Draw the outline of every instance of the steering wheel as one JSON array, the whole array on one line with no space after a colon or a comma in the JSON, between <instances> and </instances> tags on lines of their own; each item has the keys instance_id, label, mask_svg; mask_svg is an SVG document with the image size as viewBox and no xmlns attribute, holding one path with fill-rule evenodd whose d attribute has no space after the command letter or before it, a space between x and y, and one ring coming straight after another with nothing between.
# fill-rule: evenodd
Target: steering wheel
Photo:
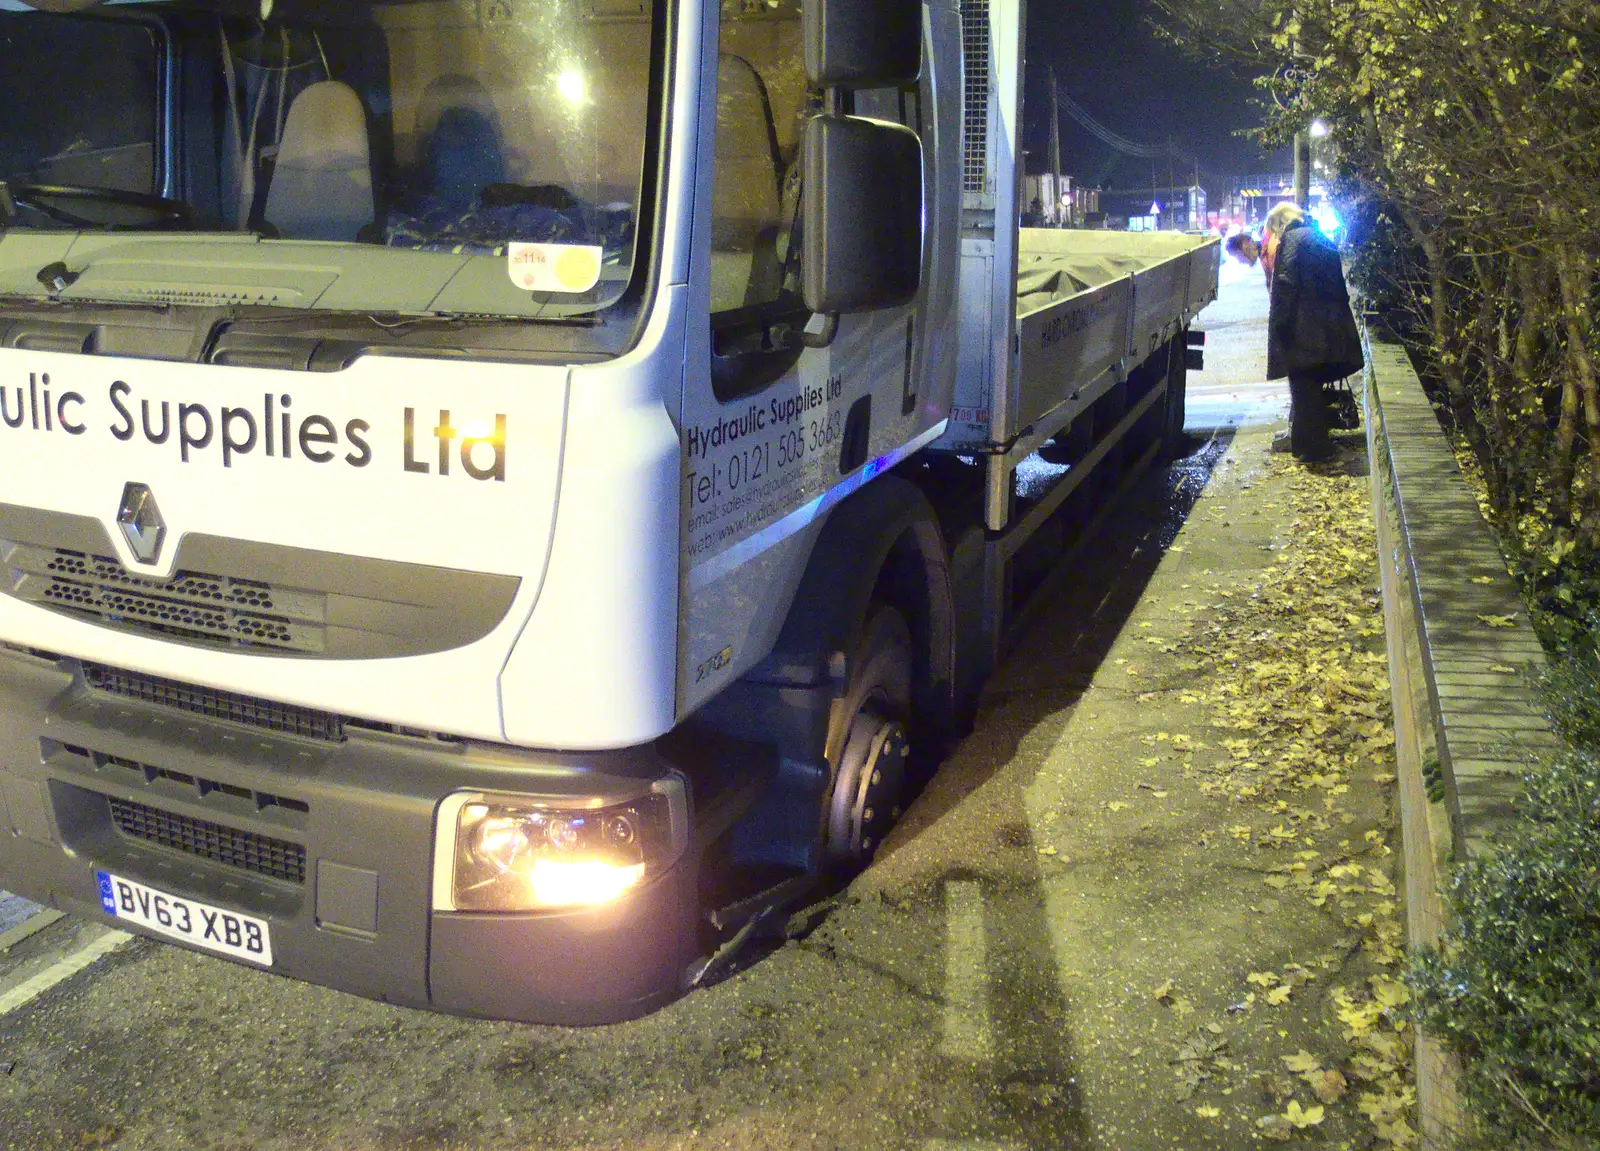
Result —
<instances>
[{"instance_id":1,"label":"steering wheel","mask_svg":"<svg viewBox=\"0 0 1600 1151\"><path fill-rule=\"evenodd\" d=\"M151 194L88 186L52 184L8 185L9 196L18 206L26 207L58 223L79 229L130 230L157 230L188 227L192 224L193 210L184 202ZM152 213L150 221L132 223L112 223L85 218L49 202L56 200L101 204L121 208L131 208Z\"/></svg>"}]
</instances>

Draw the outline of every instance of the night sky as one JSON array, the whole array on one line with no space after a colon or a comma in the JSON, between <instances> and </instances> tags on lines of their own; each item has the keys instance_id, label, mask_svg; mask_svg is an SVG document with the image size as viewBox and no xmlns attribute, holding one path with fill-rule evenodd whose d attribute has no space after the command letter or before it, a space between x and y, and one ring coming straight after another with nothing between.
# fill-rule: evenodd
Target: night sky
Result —
<instances>
[{"instance_id":1,"label":"night sky","mask_svg":"<svg viewBox=\"0 0 1600 1151\"><path fill-rule=\"evenodd\" d=\"M1060 86L1112 132L1143 144L1163 144L1170 135L1181 149L1199 158L1202 183L1215 198L1235 176L1290 167L1288 151L1279 156L1263 154L1253 143L1232 134L1259 121L1251 84L1186 56L1159 39L1149 25L1149 0L1030 0L1027 12L1027 86L1025 97L1023 146L1029 151L1029 171L1044 170L1048 153L1048 90L1046 66L1054 64ZM1063 112L1061 138L1064 169L1082 184L1106 187L1149 187L1152 177L1152 161L1123 156L1091 135ZM1173 176L1180 187L1189 183L1194 172L1173 160ZM1155 160L1157 183L1167 185L1169 162Z\"/></svg>"}]
</instances>

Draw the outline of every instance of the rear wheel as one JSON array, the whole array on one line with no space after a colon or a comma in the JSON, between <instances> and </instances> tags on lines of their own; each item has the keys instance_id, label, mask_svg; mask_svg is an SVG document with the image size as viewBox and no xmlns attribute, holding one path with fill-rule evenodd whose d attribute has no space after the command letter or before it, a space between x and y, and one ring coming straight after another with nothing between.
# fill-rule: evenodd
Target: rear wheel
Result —
<instances>
[{"instance_id":1,"label":"rear wheel","mask_svg":"<svg viewBox=\"0 0 1600 1151\"><path fill-rule=\"evenodd\" d=\"M846 691L833 707L827 749L833 782L822 808L822 833L825 857L834 868L849 871L866 865L902 811L907 762L911 746L910 729L913 658L910 633L902 616L894 607L874 603L849 663L850 673Z\"/></svg>"}]
</instances>

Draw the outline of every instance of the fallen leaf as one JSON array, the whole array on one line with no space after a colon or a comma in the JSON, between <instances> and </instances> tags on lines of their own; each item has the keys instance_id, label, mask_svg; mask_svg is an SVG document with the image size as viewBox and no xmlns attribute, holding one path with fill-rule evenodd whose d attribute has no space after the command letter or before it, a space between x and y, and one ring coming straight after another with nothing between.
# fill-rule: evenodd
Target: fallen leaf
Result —
<instances>
[{"instance_id":1,"label":"fallen leaf","mask_svg":"<svg viewBox=\"0 0 1600 1151\"><path fill-rule=\"evenodd\" d=\"M1371 1054L1364 1052L1358 1052L1351 1059L1348 1065L1352 1074L1357 1078L1370 1082L1376 1082L1382 1079L1387 1073L1387 1066Z\"/></svg>"},{"instance_id":2,"label":"fallen leaf","mask_svg":"<svg viewBox=\"0 0 1600 1151\"><path fill-rule=\"evenodd\" d=\"M1515 626L1514 621L1518 613L1513 613L1506 615L1489 615L1478 613L1476 618L1486 626L1492 628L1511 628Z\"/></svg>"},{"instance_id":3,"label":"fallen leaf","mask_svg":"<svg viewBox=\"0 0 1600 1151\"><path fill-rule=\"evenodd\" d=\"M1108 810L1114 812L1124 810L1130 806L1127 802L1119 801L1112 801L1105 804Z\"/></svg>"},{"instance_id":4,"label":"fallen leaf","mask_svg":"<svg viewBox=\"0 0 1600 1151\"><path fill-rule=\"evenodd\" d=\"M1324 1117L1324 1107L1317 1105L1302 1109L1298 1101L1291 1100L1286 1109L1284 1117L1297 1128L1304 1128L1320 1124Z\"/></svg>"},{"instance_id":5,"label":"fallen leaf","mask_svg":"<svg viewBox=\"0 0 1600 1151\"><path fill-rule=\"evenodd\" d=\"M1280 982L1279 978L1275 973L1267 972L1253 972L1247 975L1247 982L1264 987L1270 987Z\"/></svg>"},{"instance_id":6,"label":"fallen leaf","mask_svg":"<svg viewBox=\"0 0 1600 1151\"><path fill-rule=\"evenodd\" d=\"M1499 664L1495 664L1490 666L1488 670L1495 673L1506 674L1515 674L1516 669L1510 666Z\"/></svg>"},{"instance_id":7,"label":"fallen leaf","mask_svg":"<svg viewBox=\"0 0 1600 1151\"><path fill-rule=\"evenodd\" d=\"M1282 985L1266 991L1265 1000L1270 1005L1281 1005L1287 1002L1292 993L1292 988L1287 985Z\"/></svg>"},{"instance_id":8,"label":"fallen leaf","mask_svg":"<svg viewBox=\"0 0 1600 1151\"><path fill-rule=\"evenodd\" d=\"M1174 987L1174 982L1168 979L1152 990L1151 996L1158 1001L1170 1000Z\"/></svg>"},{"instance_id":9,"label":"fallen leaf","mask_svg":"<svg viewBox=\"0 0 1600 1151\"><path fill-rule=\"evenodd\" d=\"M1318 1100L1322 1103L1331 1105L1339 1100L1346 1092L1348 1084L1343 1074L1336 1069L1313 1071L1306 1078Z\"/></svg>"},{"instance_id":10,"label":"fallen leaf","mask_svg":"<svg viewBox=\"0 0 1600 1151\"><path fill-rule=\"evenodd\" d=\"M1320 1065L1318 1059L1303 1048L1295 1054L1281 1057L1290 1070L1301 1074L1317 1070Z\"/></svg>"},{"instance_id":11,"label":"fallen leaf","mask_svg":"<svg viewBox=\"0 0 1600 1151\"><path fill-rule=\"evenodd\" d=\"M1195 1108L1195 1113L1202 1118L1215 1118L1219 1117L1221 1113L1219 1108L1209 1105L1205 1105Z\"/></svg>"},{"instance_id":12,"label":"fallen leaf","mask_svg":"<svg viewBox=\"0 0 1600 1151\"><path fill-rule=\"evenodd\" d=\"M1409 991L1403 984L1380 977L1375 977L1371 980L1376 1000L1387 1008L1398 1008L1409 1002L1411 998Z\"/></svg>"},{"instance_id":13,"label":"fallen leaf","mask_svg":"<svg viewBox=\"0 0 1600 1151\"><path fill-rule=\"evenodd\" d=\"M1492 584L1495 578L1491 576L1480 576L1471 578L1471 583L1482 585Z\"/></svg>"},{"instance_id":14,"label":"fallen leaf","mask_svg":"<svg viewBox=\"0 0 1600 1151\"><path fill-rule=\"evenodd\" d=\"M1180 1049L1170 1062L1179 1063L1195 1062L1212 1059L1227 1048L1228 1043L1226 1039L1204 1030L1196 1030Z\"/></svg>"},{"instance_id":15,"label":"fallen leaf","mask_svg":"<svg viewBox=\"0 0 1600 1151\"><path fill-rule=\"evenodd\" d=\"M1409 1148L1415 1146L1417 1142L1417 1134L1404 1119L1400 1118L1390 1123L1381 1123L1376 1125L1376 1132L1379 1137L1397 1148Z\"/></svg>"},{"instance_id":16,"label":"fallen leaf","mask_svg":"<svg viewBox=\"0 0 1600 1151\"><path fill-rule=\"evenodd\" d=\"M1400 1117L1409 1104L1406 1096L1401 1094L1386 1092L1380 1094L1364 1093L1357 1102L1357 1109L1375 1124L1389 1123Z\"/></svg>"}]
</instances>

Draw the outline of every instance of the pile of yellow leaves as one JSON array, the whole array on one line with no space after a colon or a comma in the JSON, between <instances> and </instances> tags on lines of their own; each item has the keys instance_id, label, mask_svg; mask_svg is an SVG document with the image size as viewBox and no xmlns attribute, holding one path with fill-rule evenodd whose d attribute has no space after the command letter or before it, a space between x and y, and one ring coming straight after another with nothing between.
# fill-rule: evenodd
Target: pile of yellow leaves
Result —
<instances>
[{"instance_id":1,"label":"pile of yellow leaves","mask_svg":"<svg viewBox=\"0 0 1600 1151\"><path fill-rule=\"evenodd\" d=\"M1252 588L1206 586L1218 598L1192 615L1191 633L1171 646L1188 657L1195 677L1182 687L1182 702L1201 704L1216 741L1156 735L1145 742L1170 746L1203 792L1238 805L1239 819L1226 831L1259 855L1264 884L1275 897L1295 897L1338 919L1348 932L1344 952L1363 951L1379 970L1393 970L1402 958L1403 935L1393 878L1393 853L1379 829L1343 834L1355 818L1342 809L1352 778L1393 783L1390 687L1380 640L1384 622L1375 590L1375 542L1365 479L1310 473L1275 457L1268 466L1290 488L1292 531ZM1410 996L1397 980L1380 974L1363 986L1333 988L1316 997L1333 1011L1353 1055L1335 1067L1303 1050L1282 1060L1310 1094L1254 1121L1260 1136L1285 1141L1322 1124L1333 1107L1353 1108L1388 1147L1412 1147L1418 1138L1409 1121L1415 1098L1410 1079L1412 1033L1403 1010ZM1333 954L1251 975L1238 1011L1285 1010L1308 982L1337 976L1347 956Z\"/></svg>"}]
</instances>

